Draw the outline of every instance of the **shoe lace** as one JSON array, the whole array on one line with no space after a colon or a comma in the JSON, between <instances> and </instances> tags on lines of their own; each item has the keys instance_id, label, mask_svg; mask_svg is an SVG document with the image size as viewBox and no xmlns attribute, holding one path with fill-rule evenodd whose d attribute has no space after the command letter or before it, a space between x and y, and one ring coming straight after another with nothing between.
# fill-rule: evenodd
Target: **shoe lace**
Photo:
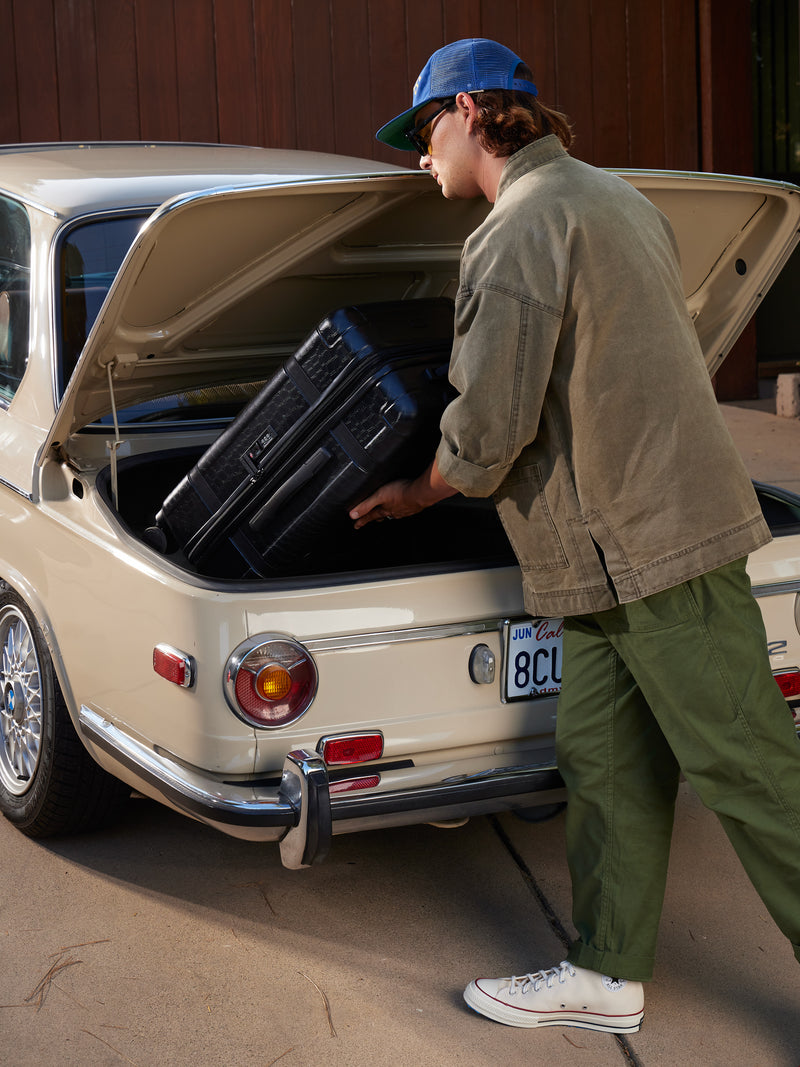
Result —
<instances>
[{"instance_id":1,"label":"shoe lace","mask_svg":"<svg viewBox=\"0 0 800 1067\"><path fill-rule=\"evenodd\" d=\"M509 979L509 993L515 993L519 990L523 995L531 989L536 993L544 984L547 988L551 988L556 979L562 985L568 978L575 975L575 968L568 961L563 961L556 967L549 968L521 976L514 976Z\"/></svg>"}]
</instances>

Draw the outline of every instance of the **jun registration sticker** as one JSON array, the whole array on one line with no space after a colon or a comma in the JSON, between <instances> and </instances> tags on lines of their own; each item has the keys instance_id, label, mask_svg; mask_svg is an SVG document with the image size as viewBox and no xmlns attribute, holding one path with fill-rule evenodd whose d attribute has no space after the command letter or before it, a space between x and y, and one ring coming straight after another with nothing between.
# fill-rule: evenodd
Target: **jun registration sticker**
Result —
<instances>
[{"instance_id":1,"label":"jun registration sticker","mask_svg":"<svg viewBox=\"0 0 800 1067\"><path fill-rule=\"evenodd\" d=\"M561 685L563 619L526 619L511 621L506 624L505 657L505 700L512 700L559 693Z\"/></svg>"}]
</instances>

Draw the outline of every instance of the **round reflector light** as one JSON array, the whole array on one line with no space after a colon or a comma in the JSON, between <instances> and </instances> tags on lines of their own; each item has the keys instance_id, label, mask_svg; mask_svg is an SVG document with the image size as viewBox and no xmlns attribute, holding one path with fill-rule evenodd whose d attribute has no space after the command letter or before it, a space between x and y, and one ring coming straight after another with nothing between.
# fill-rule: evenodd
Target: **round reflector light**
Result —
<instances>
[{"instance_id":1,"label":"round reflector light","mask_svg":"<svg viewBox=\"0 0 800 1067\"><path fill-rule=\"evenodd\" d=\"M303 646L290 638L279 635L260 635L241 644L231 655L226 666L224 688L227 701L232 710L248 724L264 728L280 728L299 719L311 704L316 693L318 677L313 658Z\"/></svg>"}]
</instances>

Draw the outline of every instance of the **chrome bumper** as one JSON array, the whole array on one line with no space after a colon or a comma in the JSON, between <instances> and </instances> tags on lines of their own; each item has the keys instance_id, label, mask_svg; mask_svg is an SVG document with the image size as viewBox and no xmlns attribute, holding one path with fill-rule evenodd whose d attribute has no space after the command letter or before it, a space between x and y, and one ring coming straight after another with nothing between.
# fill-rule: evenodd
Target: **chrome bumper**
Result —
<instances>
[{"instance_id":1,"label":"chrome bumper","mask_svg":"<svg viewBox=\"0 0 800 1067\"><path fill-rule=\"evenodd\" d=\"M287 754L279 783L229 782L177 763L166 755L150 749L90 709L81 706L79 717L80 733L102 766L154 799L233 836L256 841L280 840L281 860L288 869L300 869L322 861L328 853L333 835L368 829L454 819L548 803L564 785L553 763L497 766L473 774L449 775L438 783L372 792L332 795L326 765L318 753L300 749Z\"/></svg>"}]
</instances>

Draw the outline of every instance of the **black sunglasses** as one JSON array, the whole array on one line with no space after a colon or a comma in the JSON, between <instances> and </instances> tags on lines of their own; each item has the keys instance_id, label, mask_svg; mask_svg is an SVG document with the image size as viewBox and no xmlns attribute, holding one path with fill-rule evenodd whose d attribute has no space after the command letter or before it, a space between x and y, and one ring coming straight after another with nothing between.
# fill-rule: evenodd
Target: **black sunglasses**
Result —
<instances>
[{"instance_id":1,"label":"black sunglasses","mask_svg":"<svg viewBox=\"0 0 800 1067\"><path fill-rule=\"evenodd\" d=\"M423 157L430 153L430 144L425 132L439 115L448 110L455 104L455 97L446 99L437 110L426 118L422 123L405 132L405 136L419 153Z\"/></svg>"}]
</instances>

